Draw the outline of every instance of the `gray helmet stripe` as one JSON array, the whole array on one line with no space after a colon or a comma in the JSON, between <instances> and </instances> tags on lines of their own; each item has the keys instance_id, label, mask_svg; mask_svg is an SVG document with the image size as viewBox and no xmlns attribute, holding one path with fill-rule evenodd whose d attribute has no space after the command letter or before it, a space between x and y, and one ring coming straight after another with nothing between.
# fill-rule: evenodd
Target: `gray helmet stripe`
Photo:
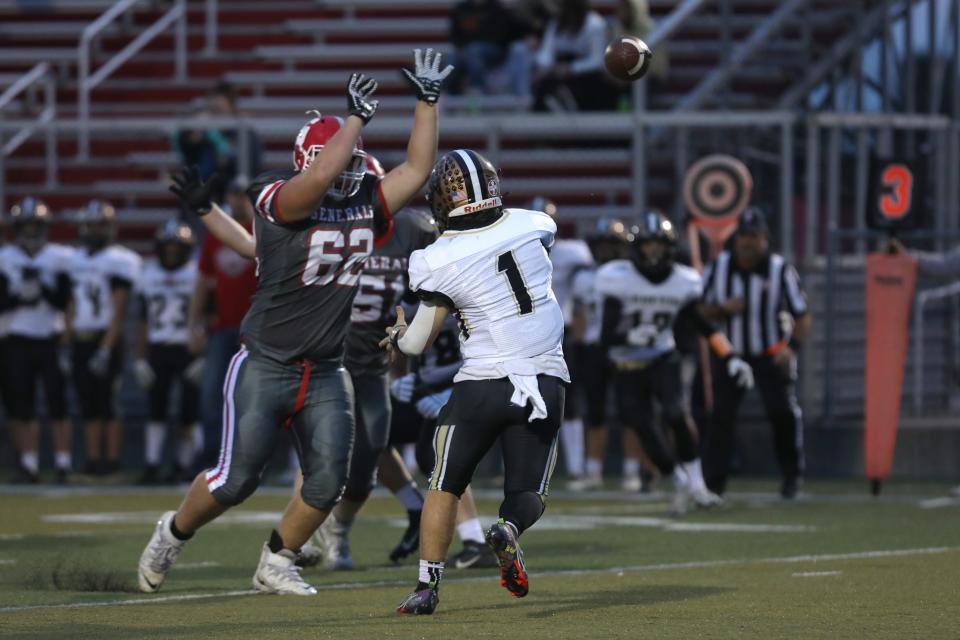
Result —
<instances>
[{"instance_id":1,"label":"gray helmet stripe","mask_svg":"<svg viewBox=\"0 0 960 640\"><path fill-rule=\"evenodd\" d=\"M453 151L463 160L463 163L467 169L472 186L473 192L471 200L474 202L478 202L484 199L479 172L479 168L474 160L468 152L461 149Z\"/></svg>"}]
</instances>

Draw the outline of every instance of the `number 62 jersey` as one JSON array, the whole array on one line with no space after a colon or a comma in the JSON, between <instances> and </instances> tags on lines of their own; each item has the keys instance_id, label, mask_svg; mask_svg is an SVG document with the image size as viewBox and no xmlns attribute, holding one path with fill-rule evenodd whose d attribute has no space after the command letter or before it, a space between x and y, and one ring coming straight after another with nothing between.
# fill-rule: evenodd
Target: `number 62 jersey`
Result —
<instances>
[{"instance_id":1,"label":"number 62 jersey","mask_svg":"<svg viewBox=\"0 0 960 640\"><path fill-rule=\"evenodd\" d=\"M564 323L561 310L551 287L552 267L546 249L553 245L557 225L544 213L519 209L505 209L501 217L486 227L458 231L447 230L432 245L411 255L409 268L410 288L422 299L439 301L454 310L460 322L460 336L463 365L454 381L507 377L507 372L525 375L547 374L569 381L562 349Z\"/></svg>"}]
</instances>

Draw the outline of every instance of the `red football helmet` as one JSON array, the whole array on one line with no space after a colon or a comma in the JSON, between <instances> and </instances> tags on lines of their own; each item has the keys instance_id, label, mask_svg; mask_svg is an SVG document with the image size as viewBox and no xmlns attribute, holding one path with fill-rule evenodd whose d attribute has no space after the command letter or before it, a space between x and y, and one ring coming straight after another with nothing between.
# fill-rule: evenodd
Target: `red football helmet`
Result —
<instances>
[{"instance_id":1,"label":"red football helmet","mask_svg":"<svg viewBox=\"0 0 960 640\"><path fill-rule=\"evenodd\" d=\"M386 173L382 165L377 158L372 155L368 154L366 156L366 171L380 179L385 177Z\"/></svg>"},{"instance_id":2,"label":"red football helmet","mask_svg":"<svg viewBox=\"0 0 960 640\"><path fill-rule=\"evenodd\" d=\"M316 111L310 111L317 116L302 127L296 138L293 154L293 161L295 169L302 172L308 167L316 155L341 127L343 122L341 118L333 116L324 116ZM366 161L367 155L363 150L362 140L358 138L351 160L347 167L333 183L327 193L338 198L346 198L355 194L359 189L366 171Z\"/></svg>"}]
</instances>

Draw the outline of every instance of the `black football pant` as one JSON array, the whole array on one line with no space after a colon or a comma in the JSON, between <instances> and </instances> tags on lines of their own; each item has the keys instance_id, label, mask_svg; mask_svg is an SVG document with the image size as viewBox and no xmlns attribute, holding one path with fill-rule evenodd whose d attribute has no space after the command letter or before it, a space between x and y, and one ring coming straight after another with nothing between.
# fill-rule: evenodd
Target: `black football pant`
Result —
<instances>
[{"instance_id":1,"label":"black football pant","mask_svg":"<svg viewBox=\"0 0 960 640\"><path fill-rule=\"evenodd\" d=\"M774 446L783 479L795 479L802 474L804 464L803 455L803 433L802 414L796 394L796 367L794 363L789 374L774 364L771 357L747 358L753 370L755 381L773 432ZM709 490L722 495L726 487L734 439L734 431L739 408L746 391L737 385L735 380L728 375L724 364L716 358L711 358L713 387L713 409L703 442L702 459L704 477Z\"/></svg>"},{"instance_id":2,"label":"black football pant","mask_svg":"<svg viewBox=\"0 0 960 640\"><path fill-rule=\"evenodd\" d=\"M614 375L614 382L619 416L622 424L636 430L646 453L663 476L671 475L678 460L684 464L697 458L697 434L684 403L684 390L681 371L681 358L675 350L642 368L632 369L617 369ZM671 452L662 429L654 422L653 399L660 403L662 423L672 431L676 453Z\"/></svg>"}]
</instances>

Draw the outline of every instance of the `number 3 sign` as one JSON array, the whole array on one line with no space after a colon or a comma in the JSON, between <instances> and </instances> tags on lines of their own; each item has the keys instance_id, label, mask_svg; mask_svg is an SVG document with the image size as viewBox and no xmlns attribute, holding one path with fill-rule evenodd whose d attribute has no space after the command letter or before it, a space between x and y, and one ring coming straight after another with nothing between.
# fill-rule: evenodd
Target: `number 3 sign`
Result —
<instances>
[{"instance_id":1,"label":"number 3 sign","mask_svg":"<svg viewBox=\"0 0 960 640\"><path fill-rule=\"evenodd\" d=\"M871 196L867 209L867 224L870 228L887 230L916 228L920 223L922 204L922 176L916 163L899 159L876 159L872 166L870 192Z\"/></svg>"}]
</instances>

